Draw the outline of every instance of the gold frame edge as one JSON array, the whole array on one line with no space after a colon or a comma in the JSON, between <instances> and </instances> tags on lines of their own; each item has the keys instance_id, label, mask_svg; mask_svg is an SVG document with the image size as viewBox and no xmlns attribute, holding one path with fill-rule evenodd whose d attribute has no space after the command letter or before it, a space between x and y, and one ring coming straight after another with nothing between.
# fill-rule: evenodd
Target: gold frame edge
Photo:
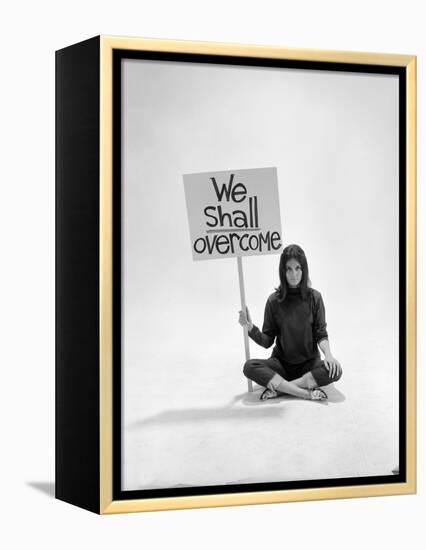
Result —
<instances>
[{"instance_id":1,"label":"gold frame edge","mask_svg":"<svg viewBox=\"0 0 426 550\"><path fill-rule=\"evenodd\" d=\"M112 53L112 49L101 37L100 42L100 145L99 217L99 286L100 311L99 316L100 323L99 330L100 339L99 343L100 419L100 513L107 509L112 501L112 482L113 478L112 455L112 429L113 423L112 404L112 203Z\"/></svg>"},{"instance_id":2,"label":"gold frame edge","mask_svg":"<svg viewBox=\"0 0 426 550\"><path fill-rule=\"evenodd\" d=\"M254 492L227 494L207 495L184 497L173 497L150 499L136 499L111 502L101 513L105 514L129 513L138 512L202 508L209 507L220 507L265 504L276 504L288 502L313 501L384 496L393 496L411 494L415 492L414 487L406 483L391 484L335 487L331 488L305 489L277 491Z\"/></svg>"},{"instance_id":3,"label":"gold frame edge","mask_svg":"<svg viewBox=\"0 0 426 550\"><path fill-rule=\"evenodd\" d=\"M103 35L101 41L114 49L142 50L181 53L190 53L210 55L236 56L266 58L284 58L294 60L298 60L363 64L380 64L384 65L407 66L413 58L413 55L372 52L346 51L333 50L308 49L278 46L199 41L145 38L135 37L126 37Z\"/></svg>"},{"instance_id":4,"label":"gold frame edge","mask_svg":"<svg viewBox=\"0 0 426 550\"><path fill-rule=\"evenodd\" d=\"M99 239L100 251L99 259L100 339L99 344L100 364L100 513L104 514L260 504L317 500L412 494L416 491L416 264L416 57L411 55L300 49L271 46L250 45L106 36L100 36L100 183ZM112 54L114 49L123 49L234 56L281 58L299 60L378 65L392 65L407 68L407 288L407 426L407 481L403 483L276 491L255 492L115 501L112 497L112 255Z\"/></svg>"}]
</instances>

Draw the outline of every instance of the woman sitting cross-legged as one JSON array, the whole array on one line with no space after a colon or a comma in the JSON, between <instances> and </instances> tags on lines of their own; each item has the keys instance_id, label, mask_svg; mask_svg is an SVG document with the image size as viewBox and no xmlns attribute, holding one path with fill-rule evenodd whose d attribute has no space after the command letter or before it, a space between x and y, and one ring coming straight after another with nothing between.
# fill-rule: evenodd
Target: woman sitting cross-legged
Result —
<instances>
[{"instance_id":1,"label":"woman sitting cross-legged","mask_svg":"<svg viewBox=\"0 0 426 550\"><path fill-rule=\"evenodd\" d=\"M321 386L325 386L340 379L342 374L341 364L331 354L326 327L325 310L321 294L310 286L308 266L304 251L297 245L290 245L285 248L280 257L279 272L280 284L277 290L267 300L262 331L253 324L248 310L239 312L239 323L243 326L247 326L250 338L263 347L268 348L275 344L271 357L267 359L250 359L245 363L243 371L246 377L266 388L261 395L262 400L273 398L282 393L313 400L323 400L328 398ZM324 360L321 359L318 347L324 353Z\"/></svg>"}]
</instances>

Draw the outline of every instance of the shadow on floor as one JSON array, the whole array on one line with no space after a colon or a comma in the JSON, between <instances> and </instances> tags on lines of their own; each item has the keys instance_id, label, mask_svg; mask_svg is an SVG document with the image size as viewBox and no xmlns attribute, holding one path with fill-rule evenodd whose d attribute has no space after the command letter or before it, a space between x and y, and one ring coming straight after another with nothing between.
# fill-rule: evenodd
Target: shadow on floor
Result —
<instances>
[{"instance_id":1,"label":"shadow on floor","mask_svg":"<svg viewBox=\"0 0 426 550\"><path fill-rule=\"evenodd\" d=\"M256 407L267 407L271 405L276 405L280 403L301 400L298 398L290 395L284 394L279 394L279 396L275 398L264 401L260 400L260 396L264 389L263 387L255 388L253 392L246 392L242 394L235 396L231 402L233 404L240 403L245 406Z\"/></svg>"},{"instance_id":2,"label":"shadow on floor","mask_svg":"<svg viewBox=\"0 0 426 550\"><path fill-rule=\"evenodd\" d=\"M52 498L56 497L55 496L55 483L53 482L39 482L27 481L27 486L31 487L43 493Z\"/></svg>"},{"instance_id":3,"label":"shadow on floor","mask_svg":"<svg viewBox=\"0 0 426 550\"><path fill-rule=\"evenodd\" d=\"M256 410L244 408L233 408L234 404L241 399L241 396L236 396L229 404L222 407L206 408L190 408L186 409L170 410L159 413L145 419L129 423L127 429L135 429L144 426L159 423L168 423L173 424L185 422L198 422L223 419L226 420L247 420L251 417L257 419L262 418L282 416L284 412L284 408L275 409L268 404L259 402L264 406ZM275 406L281 400L270 400L275 402Z\"/></svg>"},{"instance_id":4,"label":"shadow on floor","mask_svg":"<svg viewBox=\"0 0 426 550\"><path fill-rule=\"evenodd\" d=\"M163 411L147 418L130 423L127 427L129 429L136 429L140 427L160 423L164 423L175 424L185 422L199 422L224 419L224 420L237 419L247 420L251 418L276 418L283 415L286 410L282 407L276 407L284 402L301 401L300 398L289 395L283 394L276 398L265 401L259 399L260 395L264 388L257 386L253 392L245 392L235 396L228 404L221 407L207 408L193 408ZM326 406L330 403L339 403L345 401L345 396L331 384L326 389L328 397L328 401L309 401L314 405ZM243 407L234 406L239 404L243 405Z\"/></svg>"},{"instance_id":5,"label":"shadow on floor","mask_svg":"<svg viewBox=\"0 0 426 550\"><path fill-rule=\"evenodd\" d=\"M345 395L337 389L334 385L335 384L329 384L331 385L325 387L324 389L326 392L328 396L328 401L331 403L340 403L345 401L346 399Z\"/></svg>"}]
</instances>

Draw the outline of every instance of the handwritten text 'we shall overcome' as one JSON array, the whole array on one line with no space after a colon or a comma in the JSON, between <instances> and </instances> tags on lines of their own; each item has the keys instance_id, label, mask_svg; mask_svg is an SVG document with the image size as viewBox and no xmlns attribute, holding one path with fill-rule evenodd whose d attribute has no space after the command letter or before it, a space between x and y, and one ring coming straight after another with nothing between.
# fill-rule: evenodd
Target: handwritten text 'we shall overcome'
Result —
<instances>
[{"instance_id":1,"label":"handwritten text 'we shall overcome'","mask_svg":"<svg viewBox=\"0 0 426 550\"><path fill-rule=\"evenodd\" d=\"M219 187L214 177L210 178L217 198L218 204L206 206L203 211L206 225L205 235L194 239L192 246L196 254L209 254L218 253L222 255L233 254L242 255L253 250L262 253L278 250L281 246L281 237L278 231L272 231L263 232L259 224L259 204L257 195L249 196L246 186L242 183L234 183L235 174L230 174L228 184L223 184Z\"/></svg>"}]
</instances>

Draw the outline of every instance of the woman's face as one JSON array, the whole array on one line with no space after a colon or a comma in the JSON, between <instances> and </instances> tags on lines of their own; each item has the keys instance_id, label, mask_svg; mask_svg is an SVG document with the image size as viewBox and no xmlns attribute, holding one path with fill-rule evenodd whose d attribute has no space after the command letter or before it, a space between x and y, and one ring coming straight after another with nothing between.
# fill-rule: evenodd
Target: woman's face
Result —
<instances>
[{"instance_id":1,"label":"woman's face","mask_svg":"<svg viewBox=\"0 0 426 550\"><path fill-rule=\"evenodd\" d=\"M302 277L302 269L300 263L296 260L292 258L286 264L286 279L288 284L291 288L295 288L300 284Z\"/></svg>"}]
</instances>

